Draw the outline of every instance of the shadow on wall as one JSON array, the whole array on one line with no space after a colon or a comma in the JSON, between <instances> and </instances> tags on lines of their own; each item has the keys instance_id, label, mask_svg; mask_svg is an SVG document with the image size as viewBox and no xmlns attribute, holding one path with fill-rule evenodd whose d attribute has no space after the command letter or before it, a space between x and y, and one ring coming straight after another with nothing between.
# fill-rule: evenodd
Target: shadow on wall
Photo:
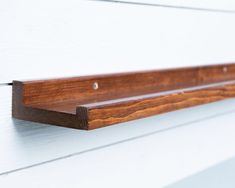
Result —
<instances>
[{"instance_id":1,"label":"shadow on wall","mask_svg":"<svg viewBox=\"0 0 235 188\"><path fill-rule=\"evenodd\" d=\"M234 188L235 186L234 171L235 173L235 157L231 159L223 162L215 166L205 170L197 174L191 176L185 179L167 187L168 188Z\"/></svg>"}]
</instances>

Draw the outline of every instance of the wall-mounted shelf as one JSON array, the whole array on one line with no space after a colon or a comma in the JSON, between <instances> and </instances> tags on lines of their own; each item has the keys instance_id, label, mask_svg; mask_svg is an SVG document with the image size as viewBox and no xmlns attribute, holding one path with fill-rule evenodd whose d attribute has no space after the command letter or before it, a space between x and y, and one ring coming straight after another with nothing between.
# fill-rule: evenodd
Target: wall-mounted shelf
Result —
<instances>
[{"instance_id":1,"label":"wall-mounted shelf","mask_svg":"<svg viewBox=\"0 0 235 188\"><path fill-rule=\"evenodd\" d=\"M162 70L101 75L66 78L45 80L25 81L13 81L13 101L12 105L13 117L26 120L57 125L72 128L89 130L106 126L118 123L146 117L176 110L184 108L216 101L228 98L235 97L235 64L224 64L220 65L193 67Z\"/></svg>"}]
</instances>

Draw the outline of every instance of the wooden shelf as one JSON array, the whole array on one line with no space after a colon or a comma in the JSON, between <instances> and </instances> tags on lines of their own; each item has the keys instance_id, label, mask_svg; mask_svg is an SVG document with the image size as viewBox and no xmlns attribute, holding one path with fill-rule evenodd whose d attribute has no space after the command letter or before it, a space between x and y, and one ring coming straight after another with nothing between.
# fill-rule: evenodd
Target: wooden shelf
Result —
<instances>
[{"instance_id":1,"label":"wooden shelf","mask_svg":"<svg viewBox=\"0 0 235 188\"><path fill-rule=\"evenodd\" d=\"M13 81L13 102L12 113L15 118L32 121L51 124L72 128L89 130L106 126L118 123L146 117L176 110L184 108L230 98L235 96L235 64L223 64L221 65L204 66L172 69L125 73L77 77L56 79L28 81Z\"/></svg>"}]
</instances>

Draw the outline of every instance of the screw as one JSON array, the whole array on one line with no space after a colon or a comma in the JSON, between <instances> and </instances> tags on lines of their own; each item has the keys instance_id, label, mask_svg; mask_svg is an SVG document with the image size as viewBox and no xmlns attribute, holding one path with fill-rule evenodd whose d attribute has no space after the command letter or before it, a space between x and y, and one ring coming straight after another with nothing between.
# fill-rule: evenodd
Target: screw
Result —
<instances>
[{"instance_id":1,"label":"screw","mask_svg":"<svg viewBox=\"0 0 235 188\"><path fill-rule=\"evenodd\" d=\"M94 82L93 85L93 89L96 90L100 87L99 86L97 82Z\"/></svg>"},{"instance_id":2,"label":"screw","mask_svg":"<svg viewBox=\"0 0 235 188\"><path fill-rule=\"evenodd\" d=\"M227 67L223 67L223 71L225 74L228 70L227 69Z\"/></svg>"}]
</instances>

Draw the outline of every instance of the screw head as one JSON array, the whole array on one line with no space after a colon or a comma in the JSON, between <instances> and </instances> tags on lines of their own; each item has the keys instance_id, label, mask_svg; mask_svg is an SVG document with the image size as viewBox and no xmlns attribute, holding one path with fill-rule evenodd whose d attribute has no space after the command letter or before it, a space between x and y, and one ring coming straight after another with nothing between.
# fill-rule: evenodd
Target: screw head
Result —
<instances>
[{"instance_id":1,"label":"screw head","mask_svg":"<svg viewBox=\"0 0 235 188\"><path fill-rule=\"evenodd\" d=\"M93 85L93 89L96 90L99 88L98 82L94 82Z\"/></svg>"}]
</instances>

